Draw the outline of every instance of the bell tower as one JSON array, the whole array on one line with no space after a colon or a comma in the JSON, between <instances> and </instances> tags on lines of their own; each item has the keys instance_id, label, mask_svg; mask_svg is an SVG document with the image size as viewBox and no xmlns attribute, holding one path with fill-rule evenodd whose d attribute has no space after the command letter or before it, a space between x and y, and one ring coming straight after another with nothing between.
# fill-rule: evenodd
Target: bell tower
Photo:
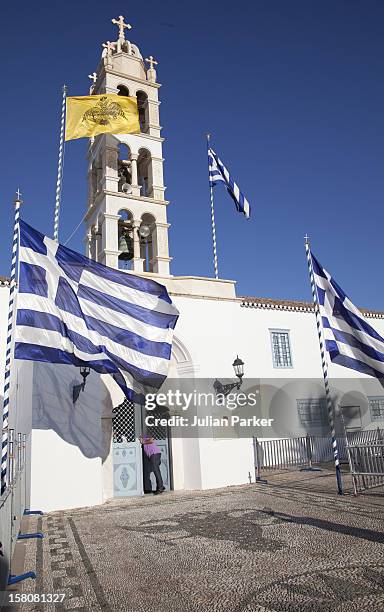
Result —
<instances>
[{"instance_id":1,"label":"bell tower","mask_svg":"<svg viewBox=\"0 0 384 612\"><path fill-rule=\"evenodd\" d=\"M108 266L133 271L137 273L155 273L167 277L169 273L168 227L166 210L169 202L164 199L163 163L161 129L159 121L159 87L155 67L157 63L151 55L144 60L137 46L126 39L125 32L131 29L130 24L126 23L123 16L111 20L119 29L118 41L104 43L101 60L96 72L89 76L92 80L90 94L114 93L123 96L135 96L138 102L140 129L139 134L106 134L90 139L88 151L88 209L86 217L86 251L88 256Z\"/></svg>"}]
</instances>

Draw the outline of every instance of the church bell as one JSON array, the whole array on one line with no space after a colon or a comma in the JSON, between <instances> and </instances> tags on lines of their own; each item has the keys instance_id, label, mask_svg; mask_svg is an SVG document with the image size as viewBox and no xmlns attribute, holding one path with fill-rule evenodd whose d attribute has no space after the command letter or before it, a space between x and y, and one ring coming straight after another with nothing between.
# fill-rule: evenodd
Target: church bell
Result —
<instances>
[{"instance_id":1,"label":"church bell","mask_svg":"<svg viewBox=\"0 0 384 612\"><path fill-rule=\"evenodd\" d=\"M134 255L133 246L133 240L131 236L130 236L128 232L124 232L120 237L119 242L119 251L121 252L118 259L125 260L129 260L133 259Z\"/></svg>"}]
</instances>

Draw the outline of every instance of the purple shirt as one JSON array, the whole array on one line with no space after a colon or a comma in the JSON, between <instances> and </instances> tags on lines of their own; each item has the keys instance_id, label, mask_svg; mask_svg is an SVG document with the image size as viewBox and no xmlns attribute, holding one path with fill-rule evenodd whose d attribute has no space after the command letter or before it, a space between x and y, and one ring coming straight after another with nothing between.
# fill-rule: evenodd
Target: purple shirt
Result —
<instances>
[{"instance_id":1,"label":"purple shirt","mask_svg":"<svg viewBox=\"0 0 384 612\"><path fill-rule=\"evenodd\" d=\"M147 456L147 457L151 457L152 455L161 453L160 449L158 447L155 442L149 443L148 444L145 440L143 445L144 451Z\"/></svg>"}]
</instances>

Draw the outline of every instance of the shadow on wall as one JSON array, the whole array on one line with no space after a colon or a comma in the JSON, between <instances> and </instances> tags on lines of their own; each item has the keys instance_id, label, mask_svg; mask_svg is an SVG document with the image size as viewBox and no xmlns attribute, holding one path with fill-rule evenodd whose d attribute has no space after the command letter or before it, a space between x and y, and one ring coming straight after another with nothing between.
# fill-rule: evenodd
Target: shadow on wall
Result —
<instances>
[{"instance_id":1,"label":"shadow on wall","mask_svg":"<svg viewBox=\"0 0 384 612\"><path fill-rule=\"evenodd\" d=\"M111 435L112 421L101 417L111 414L112 406L109 394L101 380L99 375L91 371L87 379L85 390L81 392L76 402L73 404L73 387L80 384L82 380L78 368L71 366L35 362L34 367L32 414L32 429L47 430L53 430L66 442L77 447L85 457L90 458L100 457L104 461L109 454Z\"/></svg>"}]
</instances>

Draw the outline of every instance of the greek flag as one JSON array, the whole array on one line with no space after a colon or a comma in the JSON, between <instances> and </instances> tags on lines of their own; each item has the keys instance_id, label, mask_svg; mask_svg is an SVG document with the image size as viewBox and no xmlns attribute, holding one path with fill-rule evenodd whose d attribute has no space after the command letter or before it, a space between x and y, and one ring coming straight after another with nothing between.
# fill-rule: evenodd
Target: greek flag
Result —
<instances>
[{"instance_id":1,"label":"greek flag","mask_svg":"<svg viewBox=\"0 0 384 612\"><path fill-rule=\"evenodd\" d=\"M28 360L88 367L102 374L111 374L129 400L138 401L143 392L159 388L167 376L171 354L173 330L178 318L178 312L172 303L165 287L152 280L142 278L104 266L59 244L31 227L24 222L20 222L20 236L19 259L20 265L15 342L15 358Z\"/></svg>"},{"instance_id":2,"label":"greek flag","mask_svg":"<svg viewBox=\"0 0 384 612\"><path fill-rule=\"evenodd\" d=\"M216 185L220 182L224 182L225 185L229 194L235 203L237 211L245 215L246 218L249 218L251 209L248 201L240 190L238 186L231 177L228 171L213 149L209 147L208 150L209 172L209 180L212 187Z\"/></svg>"},{"instance_id":3,"label":"greek flag","mask_svg":"<svg viewBox=\"0 0 384 612\"><path fill-rule=\"evenodd\" d=\"M331 276L320 264L313 254L311 254L312 265L324 335L325 347L332 362L377 378L384 378L384 340L373 327L368 324L359 310L350 300L345 293Z\"/></svg>"}]
</instances>

